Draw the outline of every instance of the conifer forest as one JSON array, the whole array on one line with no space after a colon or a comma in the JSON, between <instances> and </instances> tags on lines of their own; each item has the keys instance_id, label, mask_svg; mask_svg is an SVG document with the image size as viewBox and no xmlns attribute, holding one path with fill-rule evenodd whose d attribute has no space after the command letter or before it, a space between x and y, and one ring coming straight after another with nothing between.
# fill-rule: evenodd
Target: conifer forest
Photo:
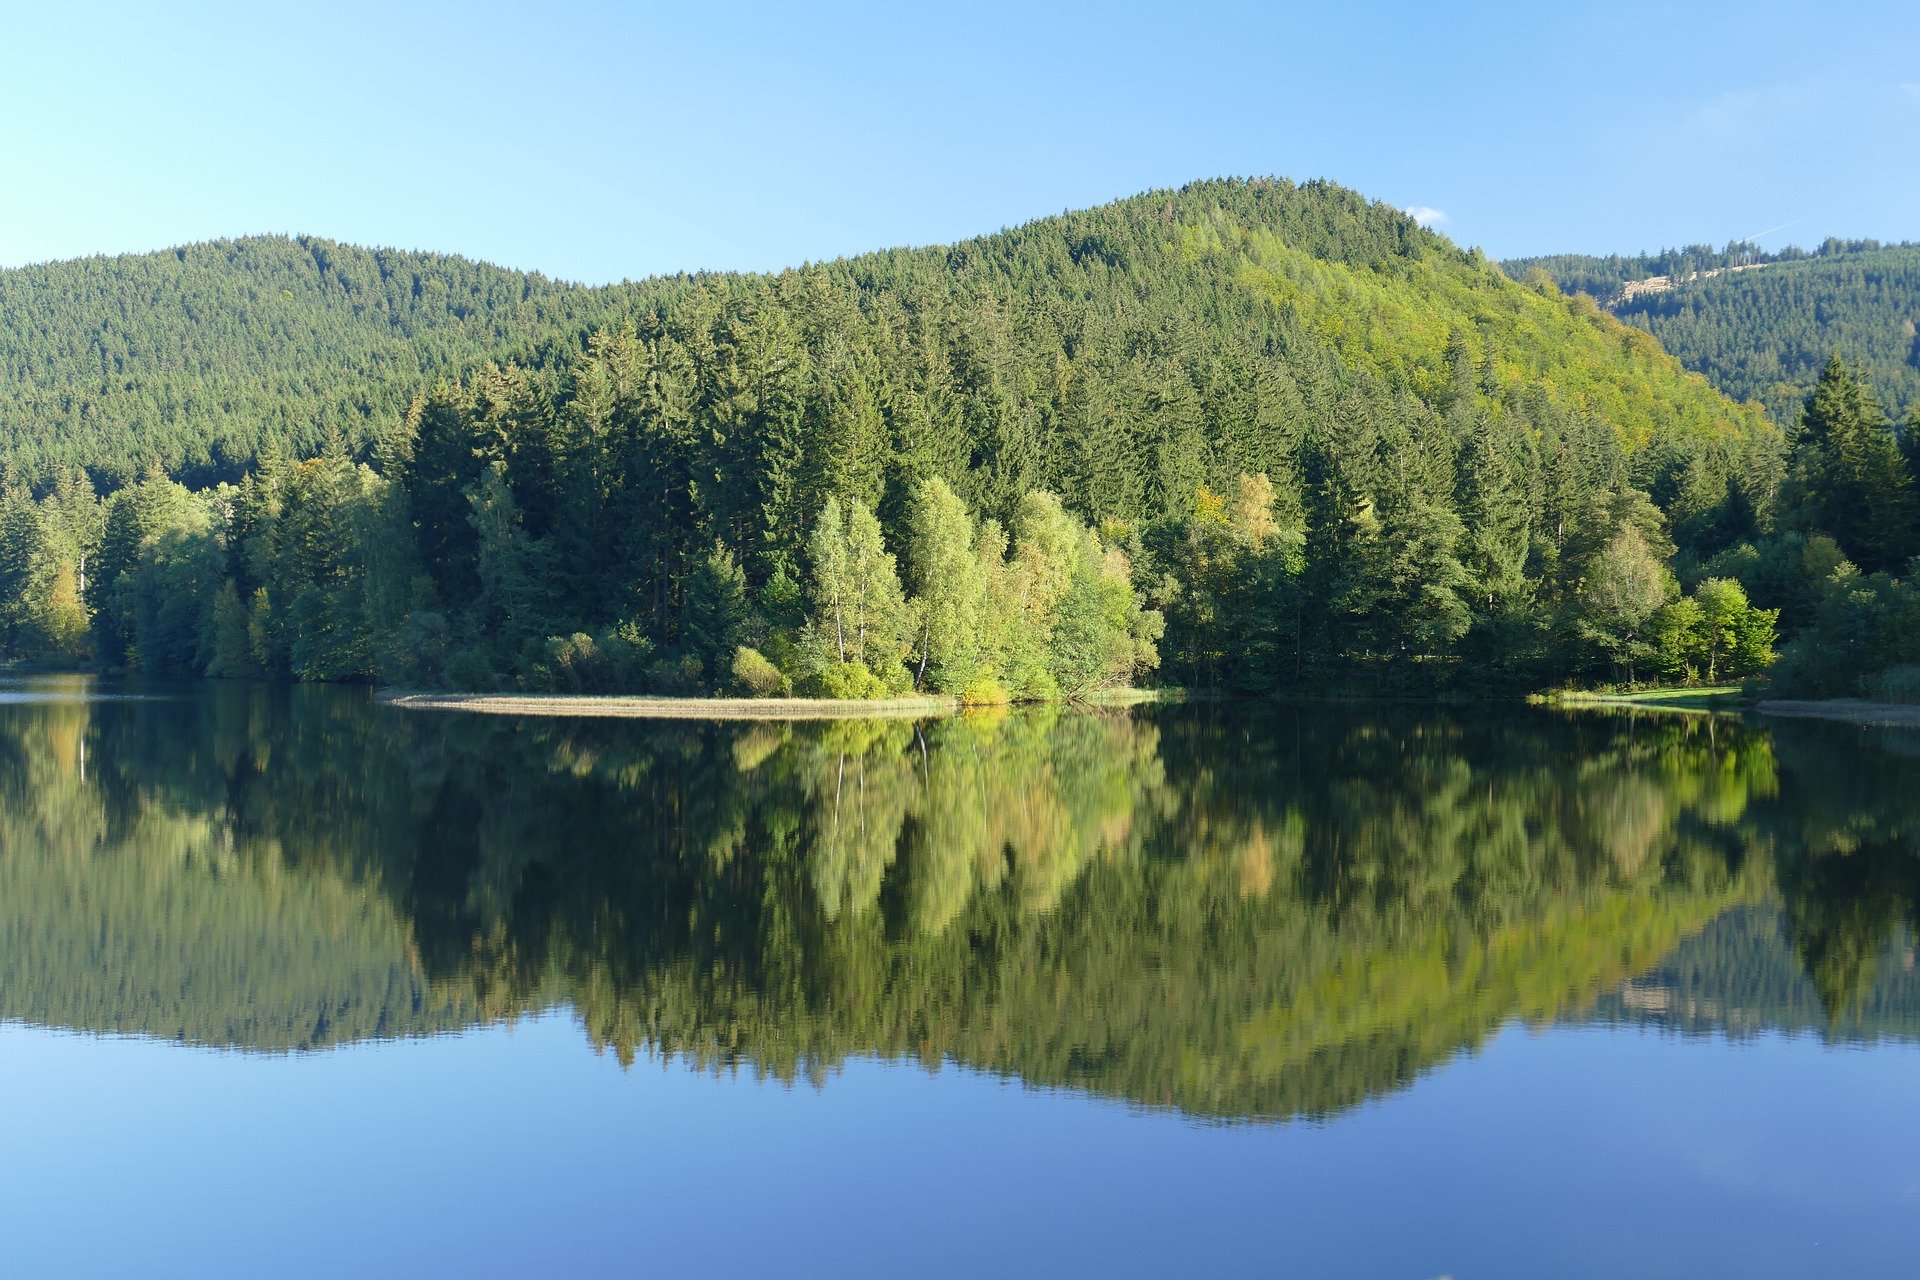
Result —
<instances>
[{"instance_id":1,"label":"conifer forest","mask_svg":"<svg viewBox=\"0 0 1920 1280\"><path fill-rule=\"evenodd\" d=\"M0 652L19 661L178 676L368 682L403 688L863 698L922 692L978 702L1072 698L1143 683L1248 693L1522 693L1557 688L1768 679L1785 693L1901 695L1920 665L1920 398L1880 352L1826 353L1815 370L1761 372L1728 351L1728 319L1788 302L1728 302L1711 334L1692 293L1647 294L1623 321L1601 304L1639 273L1710 271L1722 258L1493 262L1344 187L1261 179L1199 182L941 247L885 251L768 274L696 274L589 289L453 258L270 237L0 271ZM1706 284L1811 287L1802 276L1908 250L1840 245Z\"/></svg>"}]
</instances>

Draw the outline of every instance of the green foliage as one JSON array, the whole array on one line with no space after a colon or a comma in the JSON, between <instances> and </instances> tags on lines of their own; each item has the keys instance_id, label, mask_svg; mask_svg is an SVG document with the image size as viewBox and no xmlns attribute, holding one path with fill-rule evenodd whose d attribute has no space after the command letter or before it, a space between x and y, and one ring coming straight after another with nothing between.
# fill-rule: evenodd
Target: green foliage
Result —
<instances>
[{"instance_id":1,"label":"green foliage","mask_svg":"<svg viewBox=\"0 0 1920 1280\"><path fill-rule=\"evenodd\" d=\"M814 666L806 673L803 688L813 696L831 699L881 699L895 691L860 661L829 661Z\"/></svg>"},{"instance_id":2,"label":"green foliage","mask_svg":"<svg viewBox=\"0 0 1920 1280\"><path fill-rule=\"evenodd\" d=\"M525 687L536 691L588 694L618 694L644 691L650 683L649 667L653 652L651 643L630 624L610 628L597 635L581 634L549 637L540 645L540 657L531 666L523 680Z\"/></svg>"},{"instance_id":3,"label":"green foliage","mask_svg":"<svg viewBox=\"0 0 1920 1280\"><path fill-rule=\"evenodd\" d=\"M257 676L260 672L254 657L249 630L249 614L232 579L228 578L221 585L215 597L210 622L212 654L205 673L213 678L240 679Z\"/></svg>"},{"instance_id":4,"label":"green foliage","mask_svg":"<svg viewBox=\"0 0 1920 1280\"><path fill-rule=\"evenodd\" d=\"M1912 705L1920 704L1920 664L1909 663L1891 667L1886 670L1864 678L1861 686L1866 696L1879 701Z\"/></svg>"},{"instance_id":5,"label":"green foliage","mask_svg":"<svg viewBox=\"0 0 1920 1280\"><path fill-rule=\"evenodd\" d=\"M484 691L500 688L502 678L491 652L483 647L466 647L453 652L445 663L445 684L451 689L463 691Z\"/></svg>"},{"instance_id":6,"label":"green foliage","mask_svg":"<svg viewBox=\"0 0 1920 1280\"><path fill-rule=\"evenodd\" d=\"M917 483L911 493L907 522L908 585L918 603L912 656L916 686L957 695L983 678L990 659L986 645L989 572L981 560L972 516L944 480L928 476Z\"/></svg>"},{"instance_id":7,"label":"green foliage","mask_svg":"<svg viewBox=\"0 0 1920 1280\"><path fill-rule=\"evenodd\" d=\"M1795 635L1811 622L1816 607L1833 586L1859 573L1829 535L1786 532L1733 547L1707 561L1698 574L1732 578L1742 583L1754 605L1770 607L1779 613L1783 632Z\"/></svg>"},{"instance_id":8,"label":"green foliage","mask_svg":"<svg viewBox=\"0 0 1920 1280\"><path fill-rule=\"evenodd\" d=\"M778 696L789 691L789 682L780 670L756 649L740 645L736 650L731 669L736 686L748 696L763 698Z\"/></svg>"},{"instance_id":9,"label":"green foliage","mask_svg":"<svg viewBox=\"0 0 1920 1280\"><path fill-rule=\"evenodd\" d=\"M1584 583L1578 626L1582 636L1606 654L1631 683L1635 678L1635 666L1654 654L1649 632L1658 612L1677 590L1670 574L1653 555L1642 536L1631 524L1620 529L1595 558Z\"/></svg>"},{"instance_id":10,"label":"green foliage","mask_svg":"<svg viewBox=\"0 0 1920 1280\"><path fill-rule=\"evenodd\" d=\"M729 548L718 542L695 566L686 586L683 637L687 652L698 660L706 671L719 675L730 670L750 616L746 578Z\"/></svg>"},{"instance_id":11,"label":"green foliage","mask_svg":"<svg viewBox=\"0 0 1920 1280\"><path fill-rule=\"evenodd\" d=\"M539 600L541 585L535 545L525 530L517 502L507 482L504 465L496 462L484 472L476 489L467 496L471 509L468 519L476 534L475 567L479 589L476 608L481 630L493 637L503 652L513 653L532 635L540 617Z\"/></svg>"},{"instance_id":12,"label":"green foliage","mask_svg":"<svg viewBox=\"0 0 1920 1280\"><path fill-rule=\"evenodd\" d=\"M1502 264L1516 279L1542 268L1567 292L1580 291L1602 300L1624 321L1651 333L1666 350L1737 400L1763 403L1785 427L1797 422L1801 403L1836 348L1858 363L1879 397L1888 403L1920 409L1920 364L1914 360L1914 319L1920 315L1920 245L1831 240L1812 253L1794 248L1765 254L1752 245L1732 244L1718 252L1704 245L1642 257L1519 259ZM1626 283L1666 276L1671 287L1622 294Z\"/></svg>"},{"instance_id":13,"label":"green foliage","mask_svg":"<svg viewBox=\"0 0 1920 1280\"><path fill-rule=\"evenodd\" d=\"M886 549L878 519L862 500L852 499L844 507L831 496L822 508L809 545L811 611L803 645L823 687L863 687L866 680L877 682L877 687L896 688L907 680L902 661L907 652L912 621L893 555ZM836 693L835 697L865 697L868 693Z\"/></svg>"},{"instance_id":14,"label":"green foliage","mask_svg":"<svg viewBox=\"0 0 1920 1280\"><path fill-rule=\"evenodd\" d=\"M57 661L73 661L86 657L91 616L81 593L87 554L98 546L97 504L91 489L80 480L64 484L59 491L35 504L28 490L0 477L0 653Z\"/></svg>"},{"instance_id":15,"label":"green foliage","mask_svg":"<svg viewBox=\"0 0 1920 1280\"><path fill-rule=\"evenodd\" d=\"M559 338L617 311L649 290L642 286L589 289L446 255L364 249L309 237L262 236L188 246L159 253L110 256L0 270L0 450L36 483L84 466L110 485L134 480L149 458L198 484L235 479L246 464L317 452L334 432L358 447L372 444L424 385L477 364Z\"/></svg>"},{"instance_id":16,"label":"green foliage","mask_svg":"<svg viewBox=\"0 0 1920 1280\"><path fill-rule=\"evenodd\" d=\"M236 478L193 495L157 472L108 496L97 533L60 534L27 587L0 592L27 613L48 609L61 564L95 557L85 591L99 660L187 672L253 670L278 678L544 686L608 680L582 643L630 623L649 646L638 680L654 691L708 692L728 682L737 649L749 644L794 681L886 689L1003 690L1019 699L1076 696L1149 675L1249 690L1512 688L1591 678L1645 656L1648 615L1600 621L1593 568L1628 523L1660 561L1680 538L1691 567L1769 534L1782 445L1761 414L1734 406L1588 301L1520 285L1394 210L1327 183L1197 182L937 249L889 251L767 276L703 275L588 291L446 261L273 240L0 274L56 349L18 394L45 407L57 384L91 407L62 445L23 426L14 457L56 525L98 509L55 494L70 452L117 484L138 467L126 425L161 403L244 407L163 417L152 452L189 479ZM77 335L68 303L118 272L196 306L226 306L240 289L284 280L295 306L230 317L172 346L128 339L173 324L139 310L95 336ZM124 348L125 375L94 395L78 354ZM360 379L357 419L314 404ZM264 324L313 341L274 357ZM372 371L368 343L417 347ZM247 656L240 653L228 581L246 609Z\"/></svg>"},{"instance_id":17,"label":"green foliage","mask_svg":"<svg viewBox=\"0 0 1920 1280\"><path fill-rule=\"evenodd\" d=\"M1661 674L1672 680L1691 681L1697 678L1704 664L1702 637L1704 617L1700 601L1691 597L1681 597L1663 606L1655 616L1653 626L1653 653Z\"/></svg>"},{"instance_id":18,"label":"green foliage","mask_svg":"<svg viewBox=\"0 0 1920 1280\"><path fill-rule=\"evenodd\" d=\"M1920 590L1910 578L1902 580L1886 574L1847 577L1835 582L1819 604L1810 625L1784 648L1771 676L1774 688L1783 695L1797 697L1858 697L1866 690L1863 683L1890 669L1920 663Z\"/></svg>"},{"instance_id":19,"label":"green foliage","mask_svg":"<svg viewBox=\"0 0 1920 1280\"><path fill-rule=\"evenodd\" d=\"M1671 601L1660 610L1654 621L1654 646L1657 662L1664 675L1681 680L1703 679L1709 683L1758 675L1773 661L1778 611L1753 608L1740 582L1725 578L1710 578L1699 583L1692 595Z\"/></svg>"},{"instance_id":20,"label":"green foliage","mask_svg":"<svg viewBox=\"0 0 1920 1280\"><path fill-rule=\"evenodd\" d=\"M1899 569L1920 544L1920 495L1891 427L1868 387L1837 355L1829 360L1816 387L1806 400L1782 500L1785 517L1796 528L1830 534L1847 557L1867 571Z\"/></svg>"}]
</instances>

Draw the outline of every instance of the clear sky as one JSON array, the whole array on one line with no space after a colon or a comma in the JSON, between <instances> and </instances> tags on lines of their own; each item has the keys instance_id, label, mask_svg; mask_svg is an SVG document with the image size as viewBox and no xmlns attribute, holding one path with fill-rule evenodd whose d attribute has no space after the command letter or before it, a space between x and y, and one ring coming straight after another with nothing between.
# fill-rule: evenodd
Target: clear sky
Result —
<instances>
[{"instance_id":1,"label":"clear sky","mask_svg":"<svg viewBox=\"0 0 1920 1280\"><path fill-rule=\"evenodd\" d=\"M452 252L593 282L692 268L772 268L886 245L945 241L1154 187L1222 174L1323 175L1400 206L1437 210L1442 231L1498 256L1558 251L1625 251L1759 234L1768 247L1838 235L1920 239L1920 10L1917 0L1420 3L901 4L543 3L121 4L4 0L0 43L0 265L274 230Z\"/></svg>"}]
</instances>

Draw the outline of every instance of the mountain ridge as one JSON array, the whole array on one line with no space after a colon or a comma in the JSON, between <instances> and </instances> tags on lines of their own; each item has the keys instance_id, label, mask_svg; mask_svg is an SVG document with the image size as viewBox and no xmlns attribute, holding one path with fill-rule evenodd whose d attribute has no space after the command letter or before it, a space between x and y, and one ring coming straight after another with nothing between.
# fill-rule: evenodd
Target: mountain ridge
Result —
<instances>
[{"instance_id":1,"label":"mountain ridge","mask_svg":"<svg viewBox=\"0 0 1920 1280\"><path fill-rule=\"evenodd\" d=\"M1585 292L1622 321L1654 335L1683 364L1707 377L1732 399L1761 402L1784 428L1798 424L1801 405L1831 354L1837 353L1861 369L1892 418L1920 409L1920 243L1830 239L1813 251L1790 247L1770 254L1739 242L1717 251L1705 244L1641 255L1554 255L1506 260L1501 265L1515 280L1538 270L1566 292Z\"/></svg>"},{"instance_id":2,"label":"mountain ridge","mask_svg":"<svg viewBox=\"0 0 1920 1280\"><path fill-rule=\"evenodd\" d=\"M1299 257L1380 276L1383 255L1345 263L1344 222L1378 218L1394 250L1412 259L1424 253L1465 272L1484 260L1389 207L1331 183L1290 184L1283 179L1211 179L1032 220L947 244L891 247L767 273L707 271L661 275L609 285L581 285L456 254L352 245L311 234L246 236L181 245L142 254L100 255L0 270L0 442L17 470L41 482L77 464L110 486L127 482L153 463L192 482L234 477L264 455L316 453L337 432L354 451L368 449L420 392L493 363L546 361L554 350L578 349L589 331L612 328L718 281L765 281L823 273L854 277L861 285L937 262L954 274L983 258L1033 256L1033 241L1074 234L1068 253L1075 268L1104 254L1100 233L1081 225L1127 211L1157 211L1190 258L1239 250L1248 260L1239 285L1307 313L1351 357L1354 343L1326 290L1350 297L1353 280L1298 270ZM1325 205L1320 217L1293 218L1274 247L1208 228L1195 207L1227 193L1266 189L1312 194ZM1426 332L1417 351L1400 350L1391 363L1437 365L1446 334ZM1388 318L1400 330L1418 327L1419 286L1402 292ZM1456 318L1477 329L1499 329L1516 318L1475 305ZM1240 232L1275 231L1259 222L1263 211L1241 209ZM1010 294L1036 287L1003 271L993 283ZM1093 279L1067 300L1088 302L1111 282ZM1127 264L1102 258L1110 273L1126 276Z\"/></svg>"}]
</instances>

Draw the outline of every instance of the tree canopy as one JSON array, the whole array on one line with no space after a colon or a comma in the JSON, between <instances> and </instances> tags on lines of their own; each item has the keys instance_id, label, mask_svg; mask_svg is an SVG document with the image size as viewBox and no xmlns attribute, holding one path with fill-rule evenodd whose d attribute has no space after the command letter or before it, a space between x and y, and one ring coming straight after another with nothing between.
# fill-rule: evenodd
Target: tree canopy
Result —
<instances>
[{"instance_id":1,"label":"tree canopy","mask_svg":"<svg viewBox=\"0 0 1920 1280\"><path fill-rule=\"evenodd\" d=\"M23 409L12 474L13 654L85 656L151 671L451 684L710 691L754 685L879 692L910 686L991 696L1070 696L1144 674L1248 688L1530 686L1630 670L1591 626L1589 577L1631 516L1650 550L1715 554L1745 525L1771 522L1784 445L1762 414L1735 406L1586 300L1519 284L1393 209L1327 183L1201 182L939 248L885 251L768 276L704 275L587 291L526 278L492 307L436 305L429 260L247 243L127 261L125 297L160 299L122 322L188 324L196 306L221 312L208 334L130 347L112 394L167 403L172 378L269 378L239 399L253 436L192 412L171 419L158 457L134 449L147 427L117 435ZM82 364L58 281L84 301L113 279L114 259L29 272L9 389L25 405ZM460 349L421 338L413 363L382 383L339 343L418 333L470 336ZM344 420L306 385L271 380L315 352L366 413ZM303 347L286 319L254 323L292 294L331 338ZM242 303L283 278L278 302Z\"/></svg>"}]
</instances>

